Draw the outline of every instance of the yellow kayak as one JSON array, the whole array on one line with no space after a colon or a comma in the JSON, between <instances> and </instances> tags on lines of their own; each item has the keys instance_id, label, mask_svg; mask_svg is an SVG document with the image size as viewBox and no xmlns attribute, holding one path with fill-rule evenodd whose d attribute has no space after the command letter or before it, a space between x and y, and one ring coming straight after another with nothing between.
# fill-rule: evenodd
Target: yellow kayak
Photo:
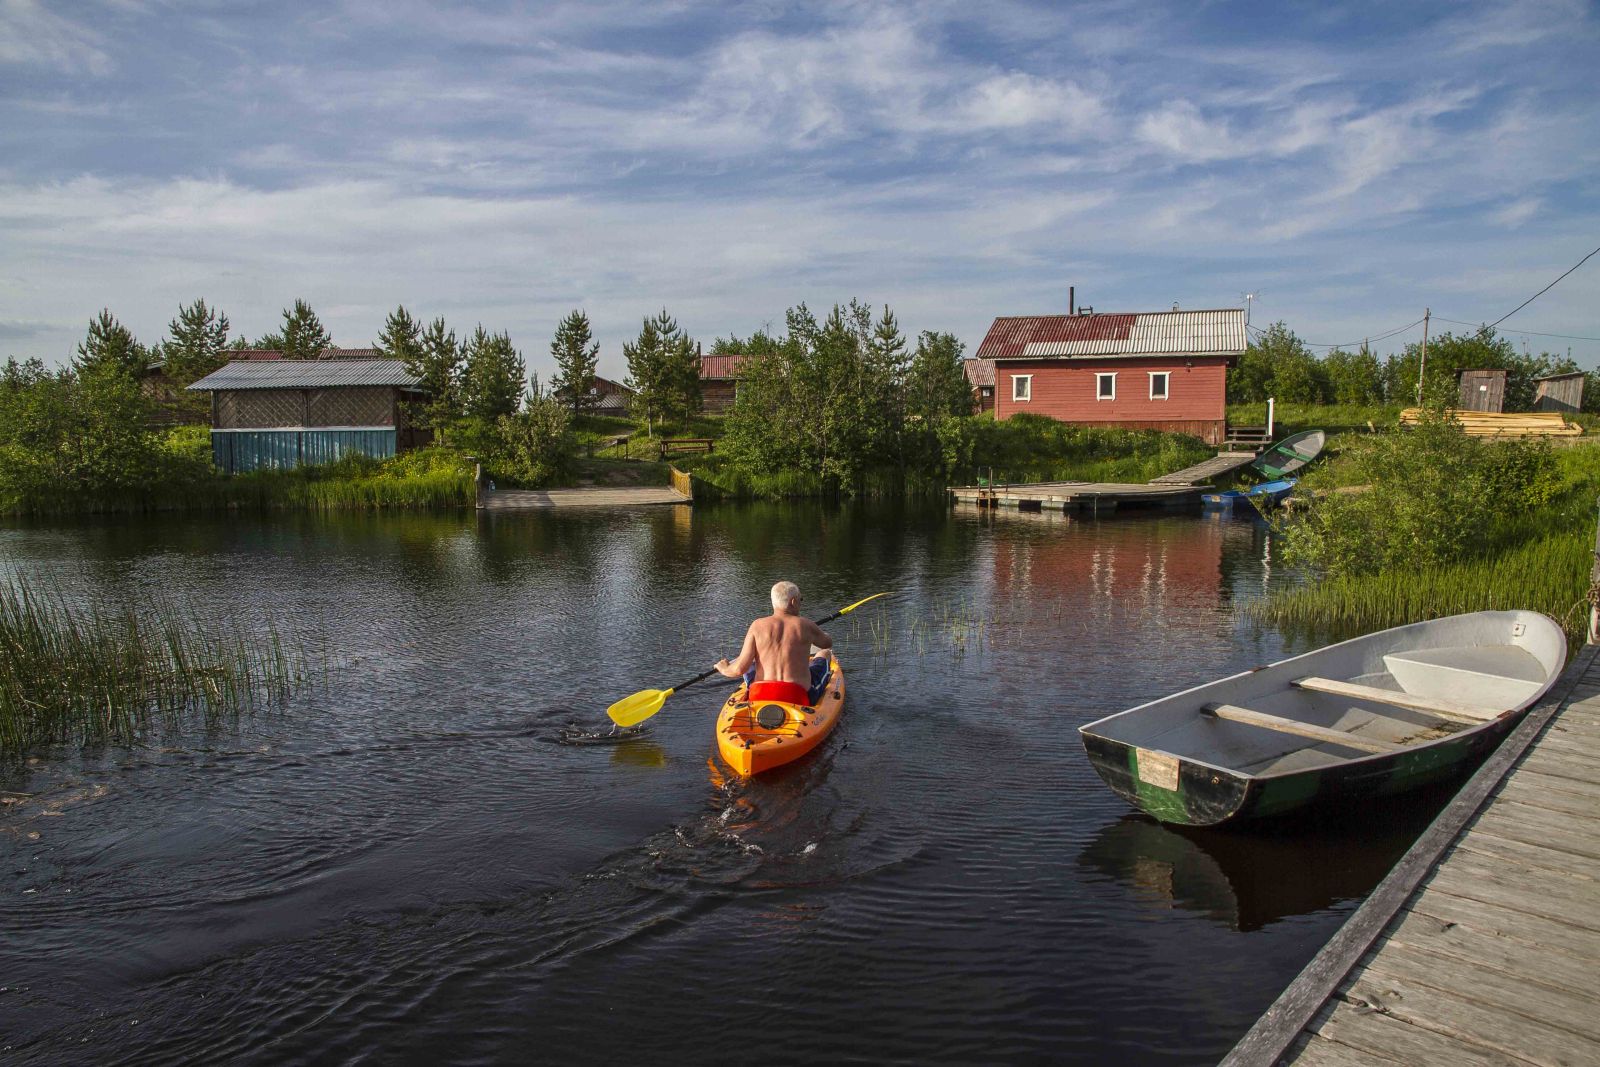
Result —
<instances>
[{"instance_id":1,"label":"yellow kayak","mask_svg":"<svg viewBox=\"0 0 1600 1067\"><path fill-rule=\"evenodd\" d=\"M793 761L817 747L833 730L844 708L845 682L836 655L830 662L831 675L827 686L815 706L776 700L748 701L746 686L742 685L728 698L717 719L717 741L722 758L735 772L747 777Z\"/></svg>"}]
</instances>

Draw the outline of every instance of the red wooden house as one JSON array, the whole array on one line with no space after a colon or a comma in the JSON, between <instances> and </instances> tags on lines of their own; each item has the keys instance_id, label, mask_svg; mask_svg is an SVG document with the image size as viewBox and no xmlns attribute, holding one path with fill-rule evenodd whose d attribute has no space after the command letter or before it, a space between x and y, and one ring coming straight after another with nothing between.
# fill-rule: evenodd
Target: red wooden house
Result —
<instances>
[{"instance_id":1,"label":"red wooden house","mask_svg":"<svg viewBox=\"0 0 1600 1067\"><path fill-rule=\"evenodd\" d=\"M997 420L1025 411L1069 422L1188 433L1220 447L1226 435L1226 371L1246 349L1245 314L1242 309L998 317L974 356L994 360L995 412Z\"/></svg>"}]
</instances>

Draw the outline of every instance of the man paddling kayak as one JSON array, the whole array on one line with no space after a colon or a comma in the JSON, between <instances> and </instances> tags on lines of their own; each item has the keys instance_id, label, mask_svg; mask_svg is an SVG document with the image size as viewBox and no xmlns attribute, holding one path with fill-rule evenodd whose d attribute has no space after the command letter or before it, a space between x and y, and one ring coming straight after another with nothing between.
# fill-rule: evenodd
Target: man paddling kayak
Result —
<instances>
[{"instance_id":1,"label":"man paddling kayak","mask_svg":"<svg viewBox=\"0 0 1600 1067\"><path fill-rule=\"evenodd\" d=\"M832 640L818 625L798 615L801 595L796 583L780 580L770 590L773 615L755 620L748 629L740 654L735 660L720 659L715 669L727 678L744 678L751 685L747 699L752 701L767 700L798 704L812 704L825 686L829 657L825 655L811 661L810 650L814 645L825 653L832 648Z\"/></svg>"}]
</instances>

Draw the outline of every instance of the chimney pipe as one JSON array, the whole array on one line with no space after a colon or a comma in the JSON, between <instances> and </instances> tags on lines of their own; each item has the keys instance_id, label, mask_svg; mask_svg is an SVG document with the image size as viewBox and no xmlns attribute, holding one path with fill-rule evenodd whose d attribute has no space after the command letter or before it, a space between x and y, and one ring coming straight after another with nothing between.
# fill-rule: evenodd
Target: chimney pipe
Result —
<instances>
[{"instance_id":1,"label":"chimney pipe","mask_svg":"<svg viewBox=\"0 0 1600 1067\"><path fill-rule=\"evenodd\" d=\"M1075 304L1075 286L1069 286L1069 315L1073 315L1076 313Z\"/></svg>"}]
</instances>

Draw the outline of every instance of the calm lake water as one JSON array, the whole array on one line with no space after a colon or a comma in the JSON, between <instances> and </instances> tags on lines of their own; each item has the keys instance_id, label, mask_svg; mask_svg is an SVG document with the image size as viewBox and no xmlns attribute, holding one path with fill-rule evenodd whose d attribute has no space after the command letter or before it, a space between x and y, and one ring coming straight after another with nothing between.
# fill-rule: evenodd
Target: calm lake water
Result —
<instances>
[{"instance_id":1,"label":"calm lake water","mask_svg":"<svg viewBox=\"0 0 1600 1067\"><path fill-rule=\"evenodd\" d=\"M327 683L222 732L180 734L98 753L52 753L0 772L0 788L31 795L0 809L0 1047L7 1062L493 1062L630 1060L1208 1063L1225 1053L1419 833L1437 801L1414 803L1361 833L1177 834L1130 812L1089 769L1074 728L1113 710L1285 655L1284 639L1235 621L1235 605L1285 579L1258 524L1189 516L1085 522L924 506L801 504L499 515L180 518L0 528L0 569L95 595L163 596L249 621L266 617L333 650ZM753 782L728 781L714 758L713 723L725 686L694 687L671 699L646 738L607 748L558 744L563 725L605 726L604 706L639 688L668 686L732 653L776 578L799 581L812 617L886 588L903 595L832 624L851 692L840 730L811 758Z\"/></svg>"}]
</instances>

